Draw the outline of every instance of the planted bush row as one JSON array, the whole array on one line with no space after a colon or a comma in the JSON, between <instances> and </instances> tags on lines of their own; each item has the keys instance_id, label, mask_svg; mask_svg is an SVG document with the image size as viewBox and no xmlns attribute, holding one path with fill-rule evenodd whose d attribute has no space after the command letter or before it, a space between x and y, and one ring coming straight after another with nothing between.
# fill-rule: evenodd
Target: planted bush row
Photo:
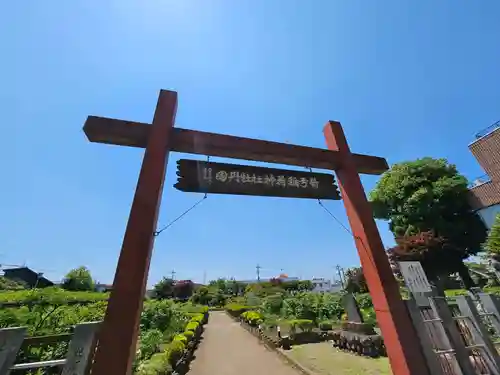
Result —
<instances>
[{"instance_id":1,"label":"planted bush row","mask_svg":"<svg viewBox=\"0 0 500 375\"><path fill-rule=\"evenodd\" d=\"M152 355L150 359L140 364L136 372L137 375L169 375L174 372L181 373L186 370L198 343L203 330L203 326L208 320L208 308L202 308L203 312L195 313L191 313L191 317L186 325L183 333L175 335L171 342L161 346L161 352Z\"/></svg>"},{"instance_id":2,"label":"planted bush row","mask_svg":"<svg viewBox=\"0 0 500 375\"><path fill-rule=\"evenodd\" d=\"M230 303L225 306L225 310L233 317L237 318L238 317L243 313L247 311L252 310L252 307L247 306L235 303Z\"/></svg>"}]
</instances>

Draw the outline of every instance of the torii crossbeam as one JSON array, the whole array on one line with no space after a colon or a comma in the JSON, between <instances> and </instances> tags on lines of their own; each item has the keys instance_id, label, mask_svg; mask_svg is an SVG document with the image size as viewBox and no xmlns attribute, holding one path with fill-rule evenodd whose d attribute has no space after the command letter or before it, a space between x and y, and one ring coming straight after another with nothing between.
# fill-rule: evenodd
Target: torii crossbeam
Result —
<instances>
[{"instance_id":1,"label":"torii crossbeam","mask_svg":"<svg viewBox=\"0 0 500 375\"><path fill-rule=\"evenodd\" d=\"M324 133L328 150L184 129L174 127L177 105L177 93L161 89L152 124L89 116L83 130L91 142L146 148L127 226L104 321L99 336L99 340L92 370L92 375L130 375L135 354L140 318L146 290L147 280L167 162L171 151L317 168L336 171L339 186L363 269L371 295L394 375L429 375L419 342L395 280L359 176L360 173L378 175L389 169L385 158L351 153L340 123L331 121L324 126Z\"/></svg>"}]
</instances>

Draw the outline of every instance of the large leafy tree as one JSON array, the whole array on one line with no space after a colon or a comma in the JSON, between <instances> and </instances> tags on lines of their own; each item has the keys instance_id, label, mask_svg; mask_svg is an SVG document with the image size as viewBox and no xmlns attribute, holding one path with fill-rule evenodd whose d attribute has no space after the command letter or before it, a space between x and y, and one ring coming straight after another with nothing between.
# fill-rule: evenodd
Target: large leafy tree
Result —
<instances>
[{"instance_id":1,"label":"large leafy tree","mask_svg":"<svg viewBox=\"0 0 500 375\"><path fill-rule=\"evenodd\" d=\"M94 290L94 281L88 268L81 266L81 267L73 269L65 276L63 283L63 288L67 290L76 291L89 291Z\"/></svg>"},{"instance_id":2,"label":"large leafy tree","mask_svg":"<svg viewBox=\"0 0 500 375\"><path fill-rule=\"evenodd\" d=\"M368 291L366 280L363 273L362 268L358 267L348 269L345 273L345 277L346 281L345 290L352 293L367 293Z\"/></svg>"},{"instance_id":3,"label":"large leafy tree","mask_svg":"<svg viewBox=\"0 0 500 375\"><path fill-rule=\"evenodd\" d=\"M189 299L192 295L194 291L194 283L190 280L178 280L180 281L176 281L173 287L173 297L176 299L185 300Z\"/></svg>"},{"instance_id":4,"label":"large leafy tree","mask_svg":"<svg viewBox=\"0 0 500 375\"><path fill-rule=\"evenodd\" d=\"M174 281L173 279L164 277L154 286L153 291L154 298L159 299L173 298Z\"/></svg>"},{"instance_id":5,"label":"large leafy tree","mask_svg":"<svg viewBox=\"0 0 500 375\"><path fill-rule=\"evenodd\" d=\"M431 278L435 275L446 275L452 272L459 272L467 286L471 286L471 280L464 265L463 260L478 253L486 237L486 229L479 216L473 212L469 203L469 194L467 179L458 172L455 165L449 163L444 159L435 159L427 157L413 161L396 164L383 175L370 195L374 216L379 219L388 220L390 229L397 239L398 246L392 249L390 256L403 260L410 257L423 263L424 268ZM417 236L425 232L423 240Z\"/></svg>"}]
</instances>

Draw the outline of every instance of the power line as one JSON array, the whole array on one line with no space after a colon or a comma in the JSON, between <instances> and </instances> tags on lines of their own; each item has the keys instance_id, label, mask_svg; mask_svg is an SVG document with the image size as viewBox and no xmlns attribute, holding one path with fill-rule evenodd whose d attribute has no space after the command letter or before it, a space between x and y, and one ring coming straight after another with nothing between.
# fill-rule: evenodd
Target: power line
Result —
<instances>
[{"instance_id":1,"label":"power line","mask_svg":"<svg viewBox=\"0 0 500 375\"><path fill-rule=\"evenodd\" d=\"M182 218L188 213L200 204L209 196L206 192L203 197L192 206L185 211L180 215L158 231L153 232L155 237L156 237L162 233L163 231L167 229L175 223ZM210 160L210 156L207 156L207 162L211 161Z\"/></svg>"},{"instance_id":2,"label":"power line","mask_svg":"<svg viewBox=\"0 0 500 375\"><path fill-rule=\"evenodd\" d=\"M168 224L158 231L154 232L154 236L156 237L160 235L160 234L182 218L188 213L200 204L208 197L207 193L204 193L206 194L202 198L176 218L173 220Z\"/></svg>"}]
</instances>

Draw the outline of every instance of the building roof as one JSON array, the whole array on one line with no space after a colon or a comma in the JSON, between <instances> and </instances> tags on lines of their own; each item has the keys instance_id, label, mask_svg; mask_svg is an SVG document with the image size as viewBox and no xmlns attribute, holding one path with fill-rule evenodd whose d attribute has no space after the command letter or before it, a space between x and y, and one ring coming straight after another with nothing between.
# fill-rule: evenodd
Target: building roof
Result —
<instances>
[{"instance_id":1,"label":"building roof","mask_svg":"<svg viewBox=\"0 0 500 375\"><path fill-rule=\"evenodd\" d=\"M470 201L473 208L477 210L488 207L493 205L500 204L500 121L499 121L476 135L476 140L469 145L470 150L486 173L486 175L474 181L470 190Z\"/></svg>"},{"instance_id":2,"label":"building roof","mask_svg":"<svg viewBox=\"0 0 500 375\"><path fill-rule=\"evenodd\" d=\"M27 267L17 267L15 268L8 268L3 270L4 274L4 277L11 279L18 279L25 282L30 286L39 285L40 287L51 286L55 284L48 279L42 276L42 273L38 273Z\"/></svg>"}]
</instances>

